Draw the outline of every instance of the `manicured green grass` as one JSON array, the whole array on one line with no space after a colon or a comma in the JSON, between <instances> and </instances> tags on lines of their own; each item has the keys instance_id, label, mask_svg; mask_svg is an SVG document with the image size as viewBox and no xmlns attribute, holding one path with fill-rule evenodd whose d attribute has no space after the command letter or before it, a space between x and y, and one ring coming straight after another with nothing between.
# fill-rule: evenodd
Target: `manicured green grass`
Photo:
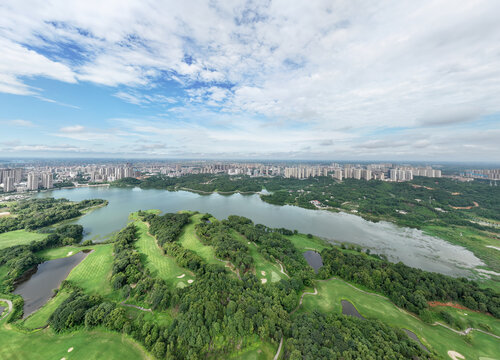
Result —
<instances>
[{"instance_id":1,"label":"manicured green grass","mask_svg":"<svg viewBox=\"0 0 500 360\"><path fill-rule=\"evenodd\" d=\"M103 296L110 296L113 291L110 282L113 258L113 244L101 245L93 246L94 251L87 255L85 259L71 271L67 279L73 282L80 287L86 292L90 294L99 294Z\"/></svg>"},{"instance_id":2,"label":"manicured green grass","mask_svg":"<svg viewBox=\"0 0 500 360\"><path fill-rule=\"evenodd\" d=\"M37 253L37 254L45 260L50 260L71 256L85 249L84 247L70 246L64 246L62 247L54 248L43 250Z\"/></svg>"},{"instance_id":3,"label":"manicured green grass","mask_svg":"<svg viewBox=\"0 0 500 360\"><path fill-rule=\"evenodd\" d=\"M254 343L246 347L241 351L234 353L229 356L229 359L248 360L269 360L273 358L277 350L277 345L274 345L268 342L263 342L259 340Z\"/></svg>"},{"instance_id":4,"label":"manicured green grass","mask_svg":"<svg viewBox=\"0 0 500 360\"><path fill-rule=\"evenodd\" d=\"M439 306L431 308L431 313L435 321L446 323L440 313L445 312L454 319L455 323L453 327L459 330L464 330L469 327L481 329L495 334L500 336L500 320L495 318L492 316L482 313L458 309L450 307Z\"/></svg>"},{"instance_id":5,"label":"manicured green grass","mask_svg":"<svg viewBox=\"0 0 500 360\"><path fill-rule=\"evenodd\" d=\"M135 223L138 229L138 239L136 243L137 250L141 253L141 257L145 265L151 272L154 277L159 277L171 285L176 286L180 283L187 284L187 280L194 280L195 276L190 270L178 266L174 258L164 255L158 246L155 238L148 234L148 229L146 223L137 220ZM185 276L181 279L177 277L182 275L183 273Z\"/></svg>"},{"instance_id":6,"label":"manicured green grass","mask_svg":"<svg viewBox=\"0 0 500 360\"><path fill-rule=\"evenodd\" d=\"M149 358L143 349L129 337L114 333L96 330L92 331L86 331L82 330L64 334L56 334L50 329L28 333L22 333L7 325L3 325L4 321L0 325L0 359L5 360L18 360L22 359L39 360L53 359L58 360L63 358L74 360L96 360L105 359L128 360L147 359ZM73 349L69 354L68 351L71 347Z\"/></svg>"},{"instance_id":7,"label":"manicured green grass","mask_svg":"<svg viewBox=\"0 0 500 360\"><path fill-rule=\"evenodd\" d=\"M65 291L60 291L56 296L48 301L44 306L34 313L29 316L28 318L21 322L21 325L29 329L35 329L43 327L47 324L50 316L56 309L61 303L69 297L69 293Z\"/></svg>"},{"instance_id":8,"label":"manicured green grass","mask_svg":"<svg viewBox=\"0 0 500 360\"><path fill-rule=\"evenodd\" d=\"M285 237L290 240L299 251L304 252L308 250L315 250L319 252L325 248L332 246L324 240L315 236L311 238L304 234L294 234L296 235L286 236Z\"/></svg>"},{"instance_id":9,"label":"manicured green grass","mask_svg":"<svg viewBox=\"0 0 500 360\"><path fill-rule=\"evenodd\" d=\"M195 230L195 225L201 222L202 214L196 214L191 217L191 222L185 226L179 238L179 243L185 248L193 251L209 263L220 264L222 263L216 259L214 249L210 246L205 245L197 238Z\"/></svg>"},{"instance_id":10,"label":"manicured green grass","mask_svg":"<svg viewBox=\"0 0 500 360\"><path fill-rule=\"evenodd\" d=\"M43 239L48 235L35 232L31 232L24 230L16 230L14 231L7 232L0 234L0 249L1 249L17 245L29 244L32 241L38 241Z\"/></svg>"},{"instance_id":11,"label":"manicured green grass","mask_svg":"<svg viewBox=\"0 0 500 360\"><path fill-rule=\"evenodd\" d=\"M266 282L276 282L280 280L284 275L280 272L280 268L278 264L274 264L265 259L258 251L258 246L252 242L248 242L246 238L242 235L233 230L232 229L231 233L235 239L245 243L248 246L250 253L254 260L255 268L255 274L258 279L266 279Z\"/></svg>"},{"instance_id":12,"label":"manicured green grass","mask_svg":"<svg viewBox=\"0 0 500 360\"><path fill-rule=\"evenodd\" d=\"M498 340L492 337L473 332L470 344L465 341L465 337L440 326L433 326L425 323L398 308L388 300L372 294L366 294L349 286L345 283L337 279L327 281L317 282L318 296L306 295L303 301L303 305L300 311L308 311L319 310L325 312L332 312L341 313L341 299L349 300L365 318L378 319L394 327L405 328L414 332L427 347L435 351L444 359L448 358L447 351L454 350L462 354L468 359L478 359L480 356L494 358L498 356Z\"/></svg>"}]
</instances>

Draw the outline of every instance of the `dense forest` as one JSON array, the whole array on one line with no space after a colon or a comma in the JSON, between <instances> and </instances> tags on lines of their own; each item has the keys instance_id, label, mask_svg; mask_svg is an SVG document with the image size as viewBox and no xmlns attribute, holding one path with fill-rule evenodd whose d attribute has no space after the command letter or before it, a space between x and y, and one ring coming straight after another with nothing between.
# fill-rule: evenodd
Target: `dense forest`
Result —
<instances>
[{"instance_id":1,"label":"dense forest","mask_svg":"<svg viewBox=\"0 0 500 360\"><path fill-rule=\"evenodd\" d=\"M77 217L82 215L82 210L95 206L107 204L106 200L97 199L89 200L85 200L78 202L71 202L66 199L41 198L39 199L33 199L23 200L10 207L11 216L0 218L0 233L20 229L33 230L48 226L65 220Z\"/></svg>"},{"instance_id":2,"label":"dense forest","mask_svg":"<svg viewBox=\"0 0 500 360\"><path fill-rule=\"evenodd\" d=\"M426 320L429 301L451 301L459 303L473 310L490 313L497 318L500 318L500 296L491 289L482 289L476 282L461 278L457 279L437 273L433 273L410 267L400 262L396 264L371 257L365 254L343 252L336 247L322 250L323 267L319 271L319 275L324 279L337 276L345 280L360 284L370 289L387 295L395 304L419 315Z\"/></svg>"}]
</instances>

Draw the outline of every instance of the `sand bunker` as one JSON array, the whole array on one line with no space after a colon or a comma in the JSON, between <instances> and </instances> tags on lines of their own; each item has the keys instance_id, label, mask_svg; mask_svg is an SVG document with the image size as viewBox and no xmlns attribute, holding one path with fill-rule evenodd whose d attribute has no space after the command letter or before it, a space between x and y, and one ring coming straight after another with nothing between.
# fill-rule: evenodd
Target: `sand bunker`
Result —
<instances>
[{"instance_id":1,"label":"sand bunker","mask_svg":"<svg viewBox=\"0 0 500 360\"><path fill-rule=\"evenodd\" d=\"M263 284L267 283L267 279L263 278L264 279L261 279L262 284Z\"/></svg>"},{"instance_id":2,"label":"sand bunker","mask_svg":"<svg viewBox=\"0 0 500 360\"><path fill-rule=\"evenodd\" d=\"M180 275L176 277L180 279L182 278L186 275L184 274Z\"/></svg>"},{"instance_id":3,"label":"sand bunker","mask_svg":"<svg viewBox=\"0 0 500 360\"><path fill-rule=\"evenodd\" d=\"M74 348L72 347L71 346L68 350L68 353L72 352Z\"/></svg>"},{"instance_id":4,"label":"sand bunker","mask_svg":"<svg viewBox=\"0 0 500 360\"><path fill-rule=\"evenodd\" d=\"M266 276L266 272L265 271L261 271L262 276Z\"/></svg>"},{"instance_id":5,"label":"sand bunker","mask_svg":"<svg viewBox=\"0 0 500 360\"><path fill-rule=\"evenodd\" d=\"M192 283L195 281L191 279L187 281L190 285Z\"/></svg>"},{"instance_id":6,"label":"sand bunker","mask_svg":"<svg viewBox=\"0 0 500 360\"><path fill-rule=\"evenodd\" d=\"M250 245L250 241L248 241L249 246Z\"/></svg>"},{"instance_id":7,"label":"sand bunker","mask_svg":"<svg viewBox=\"0 0 500 360\"><path fill-rule=\"evenodd\" d=\"M461 354L455 351L451 350L447 352L448 356L450 356L451 359L456 360L465 359L465 357Z\"/></svg>"},{"instance_id":8,"label":"sand bunker","mask_svg":"<svg viewBox=\"0 0 500 360\"><path fill-rule=\"evenodd\" d=\"M69 251L67 255L67 256L71 256L73 253L73 251Z\"/></svg>"}]
</instances>

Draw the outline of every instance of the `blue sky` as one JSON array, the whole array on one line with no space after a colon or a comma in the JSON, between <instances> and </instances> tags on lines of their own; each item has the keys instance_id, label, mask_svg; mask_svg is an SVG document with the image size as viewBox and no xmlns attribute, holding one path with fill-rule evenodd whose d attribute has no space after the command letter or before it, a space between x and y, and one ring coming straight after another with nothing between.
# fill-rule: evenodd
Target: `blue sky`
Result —
<instances>
[{"instance_id":1,"label":"blue sky","mask_svg":"<svg viewBox=\"0 0 500 360\"><path fill-rule=\"evenodd\" d=\"M497 18L500 6L497 1L356 1L194 1L183 3L176 1L33 1L5 1L0 4L0 130L0 157L73 157L314 159L500 161L500 23Z\"/></svg>"}]
</instances>

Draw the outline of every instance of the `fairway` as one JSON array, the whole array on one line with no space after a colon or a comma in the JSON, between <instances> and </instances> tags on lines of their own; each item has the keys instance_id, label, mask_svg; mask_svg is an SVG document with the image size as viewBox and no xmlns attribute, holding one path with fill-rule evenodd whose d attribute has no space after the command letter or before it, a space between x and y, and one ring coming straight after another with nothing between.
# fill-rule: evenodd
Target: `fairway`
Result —
<instances>
[{"instance_id":1,"label":"fairway","mask_svg":"<svg viewBox=\"0 0 500 360\"><path fill-rule=\"evenodd\" d=\"M7 232L0 234L0 249L2 249L16 245L28 244L32 241L38 241L43 239L48 235L35 232L32 232L24 230L16 230L14 231Z\"/></svg>"},{"instance_id":2,"label":"fairway","mask_svg":"<svg viewBox=\"0 0 500 360\"><path fill-rule=\"evenodd\" d=\"M221 264L216 258L214 249L210 246L205 245L200 241L196 235L195 228L196 224L200 223L203 214L195 214L190 218L191 222L185 226L179 238L179 243L185 248L193 251L209 263L216 264Z\"/></svg>"},{"instance_id":3,"label":"fairway","mask_svg":"<svg viewBox=\"0 0 500 360\"><path fill-rule=\"evenodd\" d=\"M58 360L63 358L74 360L97 360L106 359L127 360L148 359L143 349L129 337L105 331L86 331L80 330L65 334L56 335L49 329L28 333L22 333L12 328L6 329L5 321L0 322L0 358L3 360L18 360L22 359L39 360L53 359ZM71 353L68 353L68 349L72 347Z\"/></svg>"},{"instance_id":4,"label":"fairway","mask_svg":"<svg viewBox=\"0 0 500 360\"><path fill-rule=\"evenodd\" d=\"M148 234L148 229L146 223L139 221L134 222L138 230L138 239L136 242L137 250L141 253L141 257L146 266L151 272L153 276L157 276L166 281L170 285L176 286L180 284L186 284L188 280L193 280L195 277L191 271L178 266L173 258L162 254L162 250L157 245L156 239L152 236ZM177 277L184 275L181 279Z\"/></svg>"},{"instance_id":5,"label":"fairway","mask_svg":"<svg viewBox=\"0 0 500 360\"><path fill-rule=\"evenodd\" d=\"M84 290L90 294L99 294L103 296L110 295L113 291L110 284L110 279L113 260L113 245L111 244L92 246L94 250L77 266L71 271L67 279L73 282Z\"/></svg>"},{"instance_id":6,"label":"fairway","mask_svg":"<svg viewBox=\"0 0 500 360\"><path fill-rule=\"evenodd\" d=\"M240 241L245 243L246 246L248 246L250 254L253 257L255 266L255 274L258 279L266 279L266 283L273 282L277 282L281 280L284 275L280 272L280 268L278 264L274 264L265 259L258 251L258 246L252 242L248 242L245 237L234 230L231 230L231 233L234 238Z\"/></svg>"},{"instance_id":7,"label":"fairway","mask_svg":"<svg viewBox=\"0 0 500 360\"><path fill-rule=\"evenodd\" d=\"M304 234L296 234L288 236L283 236L290 240L293 244L299 251L304 252L308 250L315 250L319 252L330 245L326 241L315 236L311 238Z\"/></svg>"},{"instance_id":8,"label":"fairway","mask_svg":"<svg viewBox=\"0 0 500 360\"><path fill-rule=\"evenodd\" d=\"M73 246L62 246L64 247L52 248L44 250L43 250L37 253L37 255L38 255L45 260L51 260L66 257L71 256L87 248L83 247Z\"/></svg>"},{"instance_id":9,"label":"fairway","mask_svg":"<svg viewBox=\"0 0 500 360\"><path fill-rule=\"evenodd\" d=\"M29 316L29 317L20 323L24 326L29 329L34 329L41 328L47 325L50 316L56 309L61 303L69 297L69 293L65 291L60 291L56 296L51 299L41 308Z\"/></svg>"},{"instance_id":10,"label":"fairway","mask_svg":"<svg viewBox=\"0 0 500 360\"><path fill-rule=\"evenodd\" d=\"M494 359L498 354L494 349L498 344L498 340L490 336L476 332L472 332L471 345L465 341L465 337L440 326L434 326L426 324L408 313L397 308L392 302L375 294L368 294L356 289L337 279L323 281L317 281L316 286L319 294L315 296L308 295L304 296L302 308L298 311L308 311L319 310L327 313L332 311L341 314L341 300L345 299L353 303L358 311L365 317L369 319L376 319L395 327L408 329L415 333L427 347L434 350L442 357L446 359L448 350L455 350L462 354L468 359L477 359L482 356Z\"/></svg>"}]
</instances>

